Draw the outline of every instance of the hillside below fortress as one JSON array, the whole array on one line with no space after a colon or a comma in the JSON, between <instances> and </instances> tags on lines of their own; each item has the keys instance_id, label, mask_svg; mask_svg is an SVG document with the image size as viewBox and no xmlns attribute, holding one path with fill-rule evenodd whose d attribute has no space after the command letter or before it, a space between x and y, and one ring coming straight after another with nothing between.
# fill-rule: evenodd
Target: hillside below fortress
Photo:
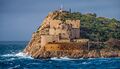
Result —
<instances>
[{"instance_id":1,"label":"hillside below fortress","mask_svg":"<svg viewBox=\"0 0 120 69\"><path fill-rule=\"evenodd\" d=\"M43 21L41 25L39 27L36 32L33 33L32 37L27 46L24 50L23 52L27 54L28 55L32 56L33 58L42 59L40 58L48 59L46 58L56 57L60 58L61 57L78 58L89 58L94 57L92 58L99 57L120 57L120 40L112 37L108 39L106 38L98 38L102 36L95 31L93 31L97 33L95 37L94 35L94 38L92 38L93 36L88 37L87 35L89 35L90 31L90 29L85 29L85 24L82 22L85 22L89 20L80 19L81 15L79 12L76 12L72 13L71 11L67 11L60 9L49 13ZM96 15L94 14L90 14L86 15L89 16L92 18L96 17ZM118 24L118 28L120 27ZM87 25L90 27L92 27L91 26ZM95 35L94 33L91 34ZM116 37L117 35L119 39L119 37L117 34ZM86 33L84 32L85 30L86 32ZM92 23L90 24L92 25Z\"/></svg>"}]
</instances>

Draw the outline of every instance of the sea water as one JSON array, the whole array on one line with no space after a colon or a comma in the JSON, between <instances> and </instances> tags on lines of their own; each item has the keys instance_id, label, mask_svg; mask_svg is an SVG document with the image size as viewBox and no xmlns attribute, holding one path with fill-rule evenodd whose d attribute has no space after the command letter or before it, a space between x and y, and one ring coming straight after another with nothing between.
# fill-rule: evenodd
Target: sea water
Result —
<instances>
[{"instance_id":1,"label":"sea water","mask_svg":"<svg viewBox=\"0 0 120 69\"><path fill-rule=\"evenodd\" d=\"M22 41L1 41L0 44L0 69L120 69L120 58L93 58L85 59L81 58L77 59L69 59L67 56L65 57L58 58L54 57L50 59L35 59L30 56L28 56L21 52L23 51L23 50L26 46L28 42Z\"/></svg>"}]
</instances>

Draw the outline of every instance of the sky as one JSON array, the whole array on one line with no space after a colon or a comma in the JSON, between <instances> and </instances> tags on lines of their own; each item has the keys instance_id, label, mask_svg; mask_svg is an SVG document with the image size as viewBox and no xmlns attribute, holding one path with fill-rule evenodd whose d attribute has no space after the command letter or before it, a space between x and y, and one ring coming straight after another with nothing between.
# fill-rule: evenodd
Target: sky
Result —
<instances>
[{"instance_id":1,"label":"sky","mask_svg":"<svg viewBox=\"0 0 120 69\"><path fill-rule=\"evenodd\" d=\"M29 41L31 38L33 32L35 32L40 25L44 19L48 14L48 13L60 8L61 5L63 5L64 9L68 10L69 9L71 8L72 12L90 13L96 13L98 16L110 18L115 18L119 20L120 20L120 0L0 0L0 41Z\"/></svg>"}]
</instances>

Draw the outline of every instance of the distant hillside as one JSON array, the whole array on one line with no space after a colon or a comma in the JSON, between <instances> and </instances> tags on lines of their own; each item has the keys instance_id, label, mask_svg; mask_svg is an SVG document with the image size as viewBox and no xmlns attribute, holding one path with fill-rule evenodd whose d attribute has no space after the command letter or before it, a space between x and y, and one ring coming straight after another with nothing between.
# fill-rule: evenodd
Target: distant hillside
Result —
<instances>
[{"instance_id":1,"label":"distant hillside","mask_svg":"<svg viewBox=\"0 0 120 69\"><path fill-rule=\"evenodd\" d=\"M111 38L120 39L120 21L117 20L113 18L113 19L102 17L97 17L97 15L95 13L91 14L93 13L82 14L79 12L72 12L64 11L64 14L63 11L61 15L61 13L56 11L56 12L53 13L57 15L53 18L55 19L59 19L63 21L64 22L66 20L72 19L74 20L78 20L78 18L81 22L81 30L80 34L81 38L89 38L89 39L94 41L98 40L101 41L106 41Z\"/></svg>"}]
</instances>

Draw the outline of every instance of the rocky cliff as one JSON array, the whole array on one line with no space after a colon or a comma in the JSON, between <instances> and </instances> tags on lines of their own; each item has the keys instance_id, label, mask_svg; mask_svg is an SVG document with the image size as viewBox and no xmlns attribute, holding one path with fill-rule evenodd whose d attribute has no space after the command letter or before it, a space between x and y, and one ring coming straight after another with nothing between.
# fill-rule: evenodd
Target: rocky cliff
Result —
<instances>
[{"instance_id":1,"label":"rocky cliff","mask_svg":"<svg viewBox=\"0 0 120 69\"><path fill-rule=\"evenodd\" d=\"M46 18L44 20L41 25L36 32L33 33L32 38L23 52L27 54L27 55L31 55L34 58L38 58L38 59L42 58L47 59L45 58L58 57L66 57L66 56L70 58L80 58L85 57L83 58L96 57L120 57L120 50L118 49L110 49L112 48L104 45L109 45L109 42L97 42L99 43L89 41L89 39L84 39L80 37L80 21L81 20L72 18L74 19L69 18L69 16L71 13L71 12L60 9L53 12L50 12Z\"/></svg>"}]
</instances>

